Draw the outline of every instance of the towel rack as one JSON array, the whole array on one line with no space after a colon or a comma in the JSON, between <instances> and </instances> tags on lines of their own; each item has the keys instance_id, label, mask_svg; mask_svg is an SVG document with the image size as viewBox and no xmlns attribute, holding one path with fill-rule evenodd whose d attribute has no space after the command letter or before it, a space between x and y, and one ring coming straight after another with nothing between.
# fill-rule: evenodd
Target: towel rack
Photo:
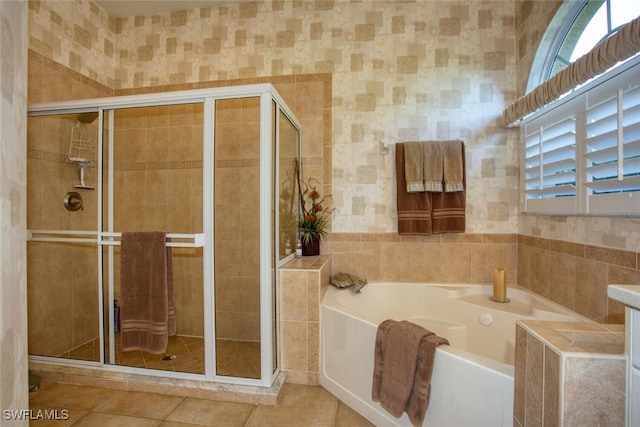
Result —
<instances>
[{"instance_id":1,"label":"towel rack","mask_svg":"<svg viewBox=\"0 0 640 427\"><path fill-rule=\"evenodd\" d=\"M116 239L121 237L122 233L118 232L76 231L78 230L27 230L28 236L27 240L35 242L57 242L80 243L93 243L106 246L119 246L121 242L118 240L104 240L107 239ZM168 233L166 237L171 240L187 240L185 241L170 241L166 243L168 247L204 247L204 233L188 234L172 233ZM68 237L70 236L78 236L76 237Z\"/></svg>"}]
</instances>

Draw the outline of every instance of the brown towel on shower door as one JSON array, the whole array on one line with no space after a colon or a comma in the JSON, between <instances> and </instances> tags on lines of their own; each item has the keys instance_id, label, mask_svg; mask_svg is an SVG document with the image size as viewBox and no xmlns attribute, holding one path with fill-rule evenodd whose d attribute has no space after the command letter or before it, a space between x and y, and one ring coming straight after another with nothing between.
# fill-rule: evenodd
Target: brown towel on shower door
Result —
<instances>
[{"instance_id":1,"label":"brown towel on shower door","mask_svg":"<svg viewBox=\"0 0 640 427\"><path fill-rule=\"evenodd\" d=\"M456 171L452 171L452 175L458 176L461 172L462 186L462 191L435 193L431 193L432 199L432 234L453 233L464 233L466 222L466 200L465 145L460 141L443 141L442 144L448 147L445 151L460 150L461 154L460 160L462 164L455 166ZM445 178L447 175L447 171L445 167Z\"/></svg>"},{"instance_id":2,"label":"brown towel on shower door","mask_svg":"<svg viewBox=\"0 0 640 427\"><path fill-rule=\"evenodd\" d=\"M141 350L156 354L165 354L169 335L175 335L174 295L170 251L166 246L166 232L123 232L121 240L121 333L122 347L123 351Z\"/></svg>"},{"instance_id":3,"label":"brown towel on shower door","mask_svg":"<svg viewBox=\"0 0 640 427\"><path fill-rule=\"evenodd\" d=\"M404 143L398 143L395 145L396 151L396 176L397 192L398 234L409 234L428 235L432 234L431 210L432 208L431 193L427 192L412 193L408 193L406 189L407 185L405 175L405 170Z\"/></svg>"},{"instance_id":4,"label":"brown towel on shower door","mask_svg":"<svg viewBox=\"0 0 640 427\"><path fill-rule=\"evenodd\" d=\"M381 406L396 417L400 417L403 411L407 413L413 425L421 425L428 406L430 395L430 383L436 346L443 344L449 344L447 340L420 326L407 321L397 321L388 319L382 322L378 327L375 344L374 365L372 392L372 400L380 402Z\"/></svg>"}]
</instances>

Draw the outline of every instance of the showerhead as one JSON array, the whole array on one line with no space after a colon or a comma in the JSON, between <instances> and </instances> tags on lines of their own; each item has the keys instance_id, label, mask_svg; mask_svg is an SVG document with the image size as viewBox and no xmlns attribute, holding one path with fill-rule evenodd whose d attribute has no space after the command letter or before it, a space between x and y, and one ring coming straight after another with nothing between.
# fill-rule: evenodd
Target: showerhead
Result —
<instances>
[{"instance_id":1,"label":"showerhead","mask_svg":"<svg viewBox=\"0 0 640 427\"><path fill-rule=\"evenodd\" d=\"M98 112L89 112L85 113L79 113L78 116L77 120L83 123L91 123L95 121L95 120L98 116Z\"/></svg>"}]
</instances>

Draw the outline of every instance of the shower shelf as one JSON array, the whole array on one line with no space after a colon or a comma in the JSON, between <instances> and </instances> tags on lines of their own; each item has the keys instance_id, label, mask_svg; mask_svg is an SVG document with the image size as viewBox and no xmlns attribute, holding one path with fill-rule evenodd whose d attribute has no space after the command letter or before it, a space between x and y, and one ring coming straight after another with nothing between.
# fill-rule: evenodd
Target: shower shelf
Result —
<instances>
[{"instance_id":1,"label":"shower shelf","mask_svg":"<svg viewBox=\"0 0 640 427\"><path fill-rule=\"evenodd\" d=\"M82 243L93 243L106 246L120 246L120 240L104 240L104 238L120 238L122 233L116 232L108 232L82 231L60 230L27 230L28 234L27 241L40 242L59 242ZM167 242L167 247L204 247L204 233L188 234L168 233L166 237L169 239L190 240L178 242L171 241ZM79 236L77 237L66 237L68 236Z\"/></svg>"}]
</instances>

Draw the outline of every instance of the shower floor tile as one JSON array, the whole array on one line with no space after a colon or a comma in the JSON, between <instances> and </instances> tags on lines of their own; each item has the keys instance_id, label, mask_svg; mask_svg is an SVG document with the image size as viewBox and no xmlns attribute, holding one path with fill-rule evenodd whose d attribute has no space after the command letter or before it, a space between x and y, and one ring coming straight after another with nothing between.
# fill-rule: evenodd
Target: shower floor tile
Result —
<instances>
[{"instance_id":1,"label":"shower floor tile","mask_svg":"<svg viewBox=\"0 0 640 427\"><path fill-rule=\"evenodd\" d=\"M116 364L124 366L192 373L204 374L204 338L185 336L175 336L169 337L167 353L175 356L174 360L162 360L163 356L137 350L131 351L122 351L120 341L119 334L116 338ZM218 375L243 377L248 378L260 378L260 343L217 339L216 343L217 351L217 367L216 371ZM100 361L99 339L95 339L60 356L64 358L91 361Z\"/></svg>"}]
</instances>

